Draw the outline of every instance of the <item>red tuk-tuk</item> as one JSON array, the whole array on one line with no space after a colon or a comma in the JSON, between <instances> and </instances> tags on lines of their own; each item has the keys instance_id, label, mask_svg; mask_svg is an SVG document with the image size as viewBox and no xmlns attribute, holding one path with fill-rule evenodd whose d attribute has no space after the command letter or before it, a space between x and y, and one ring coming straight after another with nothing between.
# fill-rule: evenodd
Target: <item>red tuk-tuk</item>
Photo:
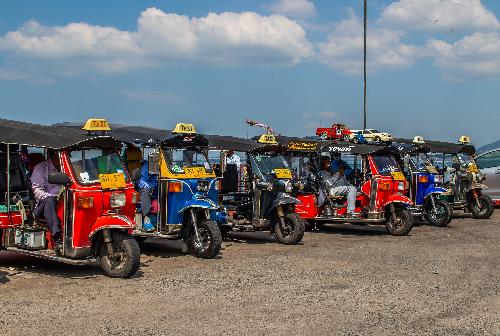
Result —
<instances>
[{"instance_id":1,"label":"red tuk-tuk","mask_svg":"<svg viewBox=\"0 0 500 336\"><path fill-rule=\"evenodd\" d=\"M413 218L409 208L414 203L405 195L408 188L407 182L395 157L396 150L391 147L362 144L319 142L314 145L309 141L288 140L289 155L296 177L303 183L304 187L297 195L297 199L302 202L296 205L296 211L303 219L316 223L385 224L387 231L393 235L407 235L413 227ZM323 176L320 165L320 159L326 157L333 157L331 169L335 160L340 165L344 166L343 170L347 179L357 190L354 216L347 216L347 201L346 196L331 196L329 185Z\"/></svg>"},{"instance_id":2,"label":"red tuk-tuk","mask_svg":"<svg viewBox=\"0 0 500 336\"><path fill-rule=\"evenodd\" d=\"M70 264L79 265L97 262L109 276L126 278L134 275L139 267L140 259L140 251L137 243L130 234L134 227L135 204L137 200L137 196L127 171L121 161L118 153L122 143L113 137L94 133L110 130L107 121L100 119L89 120L83 128L85 132L68 128L38 125L0 119L0 248L10 252L23 254ZM34 165L28 163L28 157L32 160L44 160L44 152L50 150L55 152L60 166L60 172L50 173L47 179L48 183L62 186L57 207L57 213L61 224L62 238L62 248L57 250L44 218L35 218L33 212L34 204L29 177L31 173L26 167ZM38 152L28 155L31 148L37 148Z\"/></svg>"}]
</instances>

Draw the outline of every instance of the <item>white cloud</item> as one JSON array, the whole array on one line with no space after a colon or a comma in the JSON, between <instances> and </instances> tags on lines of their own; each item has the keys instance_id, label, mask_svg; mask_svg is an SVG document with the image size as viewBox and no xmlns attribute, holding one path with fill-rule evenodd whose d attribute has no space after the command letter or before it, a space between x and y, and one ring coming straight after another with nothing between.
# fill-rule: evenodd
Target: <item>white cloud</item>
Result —
<instances>
[{"instance_id":1,"label":"white cloud","mask_svg":"<svg viewBox=\"0 0 500 336\"><path fill-rule=\"evenodd\" d=\"M386 7L382 13L379 23L385 25L401 27L408 30L452 31L463 30L494 30L500 28L500 24L494 13L485 8L480 0L401 0L393 3Z\"/></svg>"},{"instance_id":2,"label":"white cloud","mask_svg":"<svg viewBox=\"0 0 500 336\"><path fill-rule=\"evenodd\" d=\"M427 43L426 48L426 52L428 56L433 58L436 65L442 69L447 77L451 79L476 78L484 78L500 75L500 35L497 31L487 33L476 33L465 37L453 43L449 43L441 40L431 39Z\"/></svg>"},{"instance_id":3,"label":"white cloud","mask_svg":"<svg viewBox=\"0 0 500 336\"><path fill-rule=\"evenodd\" d=\"M150 8L142 12L138 20L138 31L122 31L113 27L96 26L85 23L71 23L65 26L50 27L44 26L35 21L28 22L16 31L9 32L0 38L0 50L11 55L12 61L63 61L61 72L70 73L79 72L92 67L102 71L119 72L141 67L199 63L226 65L292 65L311 55L312 47L306 38L305 30L297 23L281 15L264 16L251 12L236 13L228 12L218 14L210 13L205 17L195 18L164 12L155 8Z\"/></svg>"},{"instance_id":4,"label":"white cloud","mask_svg":"<svg viewBox=\"0 0 500 336\"><path fill-rule=\"evenodd\" d=\"M271 4L268 8L274 13L281 14L289 17L300 18L307 18L317 15L315 6L313 2L309 0L278 0Z\"/></svg>"},{"instance_id":5,"label":"white cloud","mask_svg":"<svg viewBox=\"0 0 500 336\"><path fill-rule=\"evenodd\" d=\"M334 68L351 73L358 73L362 72L363 66L363 25L361 19L354 15L351 10L349 19L338 22L333 32L329 34L327 41L318 45L319 52L318 57L320 61ZM402 43L401 40L404 35L402 31L374 27L370 29L367 36L367 44L368 66L370 71L374 71L382 69L406 67L413 64L415 60L422 56L422 49L416 46Z\"/></svg>"}]
</instances>

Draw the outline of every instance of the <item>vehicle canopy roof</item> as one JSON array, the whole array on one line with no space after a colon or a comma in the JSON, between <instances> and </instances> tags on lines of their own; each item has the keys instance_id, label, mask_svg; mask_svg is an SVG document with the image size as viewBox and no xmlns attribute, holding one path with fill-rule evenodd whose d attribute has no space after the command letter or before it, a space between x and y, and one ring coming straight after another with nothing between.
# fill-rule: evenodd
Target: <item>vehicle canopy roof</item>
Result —
<instances>
[{"instance_id":1,"label":"vehicle canopy roof","mask_svg":"<svg viewBox=\"0 0 500 336\"><path fill-rule=\"evenodd\" d=\"M404 143L394 142L390 145L392 146L401 154L427 153L430 152L430 147L425 144Z\"/></svg>"},{"instance_id":2,"label":"vehicle canopy roof","mask_svg":"<svg viewBox=\"0 0 500 336\"><path fill-rule=\"evenodd\" d=\"M117 148L121 146L121 142L110 136L104 136L88 135L82 130L56 126L49 126L3 119L0 119L0 144L9 145L18 145L57 149L63 149L73 147L80 147L84 146L95 147Z\"/></svg>"},{"instance_id":3,"label":"vehicle canopy roof","mask_svg":"<svg viewBox=\"0 0 500 336\"><path fill-rule=\"evenodd\" d=\"M312 140L308 138L299 138L279 137L278 139L279 143L287 147L287 150L296 153L318 153L325 152L336 153L359 154L391 153L393 154L397 153L397 149L384 145L362 144L356 144L349 142L342 141L342 142L326 140Z\"/></svg>"},{"instance_id":4,"label":"vehicle canopy roof","mask_svg":"<svg viewBox=\"0 0 500 336\"><path fill-rule=\"evenodd\" d=\"M476 153L475 147L473 145L467 144L466 145L462 144L448 142L438 141L433 141L425 140L425 145L428 146L430 152L450 154L456 154L463 153L467 154L472 155ZM413 144L413 139L397 138L393 141L397 143L408 144Z\"/></svg>"}]
</instances>

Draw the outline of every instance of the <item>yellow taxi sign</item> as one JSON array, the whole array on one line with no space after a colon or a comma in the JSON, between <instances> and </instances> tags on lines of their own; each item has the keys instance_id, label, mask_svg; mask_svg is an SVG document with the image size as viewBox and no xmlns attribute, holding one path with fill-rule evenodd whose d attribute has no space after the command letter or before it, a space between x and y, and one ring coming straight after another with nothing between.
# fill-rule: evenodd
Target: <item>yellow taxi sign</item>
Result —
<instances>
[{"instance_id":1,"label":"yellow taxi sign","mask_svg":"<svg viewBox=\"0 0 500 336\"><path fill-rule=\"evenodd\" d=\"M89 132L94 131L111 131L111 129L107 120L105 119L88 119L82 128L82 130L89 131Z\"/></svg>"},{"instance_id":2,"label":"yellow taxi sign","mask_svg":"<svg viewBox=\"0 0 500 336\"><path fill-rule=\"evenodd\" d=\"M401 172L391 172L391 175L395 181L404 181L405 179L405 177L403 173Z\"/></svg>"},{"instance_id":3,"label":"yellow taxi sign","mask_svg":"<svg viewBox=\"0 0 500 336\"><path fill-rule=\"evenodd\" d=\"M117 189L126 187L126 183L124 174L122 173L114 173L112 174L99 174L99 179L101 183L101 188L104 189Z\"/></svg>"},{"instance_id":4,"label":"yellow taxi sign","mask_svg":"<svg viewBox=\"0 0 500 336\"><path fill-rule=\"evenodd\" d=\"M466 145L464 144L468 144L472 141L470 141L470 137L468 136L461 136L459 139L459 143L463 144Z\"/></svg>"},{"instance_id":5,"label":"yellow taxi sign","mask_svg":"<svg viewBox=\"0 0 500 336\"><path fill-rule=\"evenodd\" d=\"M276 176L276 178L281 179L290 179L292 178L292 174L291 170L287 169L280 169L276 168L275 170L274 168L274 172Z\"/></svg>"},{"instance_id":6,"label":"yellow taxi sign","mask_svg":"<svg viewBox=\"0 0 500 336\"><path fill-rule=\"evenodd\" d=\"M423 137L421 136L415 136L413 140L413 143L418 144L424 144L425 142Z\"/></svg>"},{"instance_id":7,"label":"yellow taxi sign","mask_svg":"<svg viewBox=\"0 0 500 336\"><path fill-rule=\"evenodd\" d=\"M196 132L196 130L193 124L182 123L178 123L172 133L185 134L195 134Z\"/></svg>"},{"instance_id":8,"label":"yellow taxi sign","mask_svg":"<svg viewBox=\"0 0 500 336\"><path fill-rule=\"evenodd\" d=\"M275 136L272 134L262 134L258 140L259 143L266 144L277 144L277 142Z\"/></svg>"}]
</instances>

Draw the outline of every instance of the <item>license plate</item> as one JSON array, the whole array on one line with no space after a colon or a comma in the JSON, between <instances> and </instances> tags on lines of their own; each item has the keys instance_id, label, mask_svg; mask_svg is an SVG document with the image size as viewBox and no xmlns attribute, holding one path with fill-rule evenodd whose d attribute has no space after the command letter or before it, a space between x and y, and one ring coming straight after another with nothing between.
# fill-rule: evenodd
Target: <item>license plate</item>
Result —
<instances>
[{"instance_id":1,"label":"license plate","mask_svg":"<svg viewBox=\"0 0 500 336\"><path fill-rule=\"evenodd\" d=\"M205 177L206 173L205 169L202 167L191 167L189 168L184 168L184 171L187 178L200 178Z\"/></svg>"},{"instance_id":2,"label":"license plate","mask_svg":"<svg viewBox=\"0 0 500 336\"><path fill-rule=\"evenodd\" d=\"M127 187L126 186L125 176L121 173L115 173L113 174L100 174L99 177L99 181L100 179L102 189L115 189Z\"/></svg>"},{"instance_id":3,"label":"license plate","mask_svg":"<svg viewBox=\"0 0 500 336\"><path fill-rule=\"evenodd\" d=\"M280 179L290 179L292 178L292 174L291 170L287 169L274 169L274 172L277 178Z\"/></svg>"},{"instance_id":4,"label":"license plate","mask_svg":"<svg viewBox=\"0 0 500 336\"><path fill-rule=\"evenodd\" d=\"M401 181L405 180L405 177L403 173L401 172L391 172L391 174L394 180Z\"/></svg>"}]
</instances>

